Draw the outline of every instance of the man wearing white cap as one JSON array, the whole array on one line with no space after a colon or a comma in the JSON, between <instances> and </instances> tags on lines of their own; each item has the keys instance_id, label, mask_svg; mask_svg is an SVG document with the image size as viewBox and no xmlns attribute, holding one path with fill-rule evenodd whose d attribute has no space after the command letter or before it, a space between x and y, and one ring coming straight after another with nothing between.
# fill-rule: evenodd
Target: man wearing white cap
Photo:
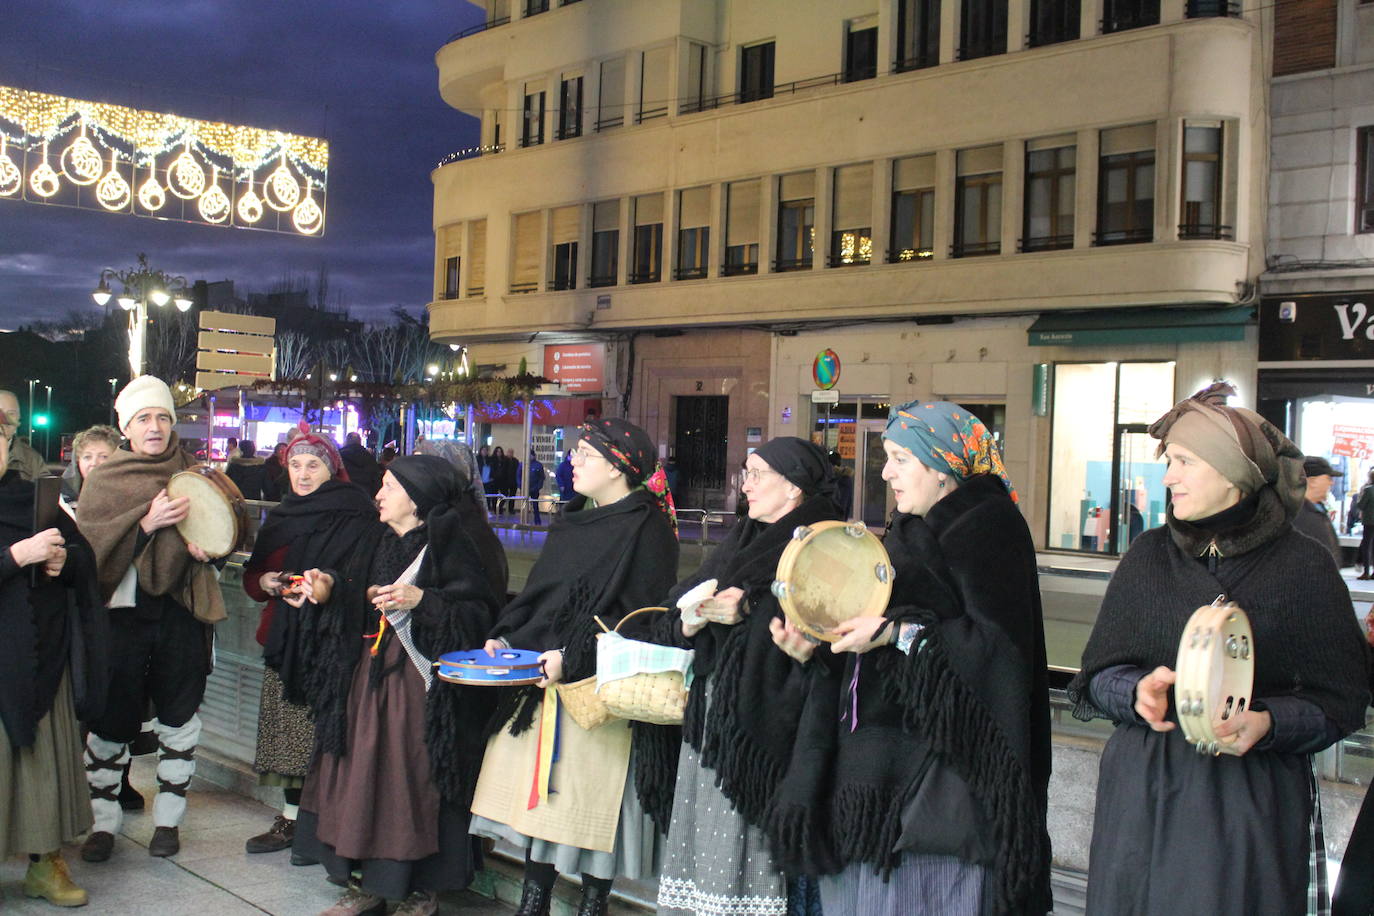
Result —
<instances>
[{"instance_id":1,"label":"man wearing white cap","mask_svg":"<svg viewBox=\"0 0 1374 916\"><path fill-rule=\"evenodd\" d=\"M155 830L148 852L155 856L173 856L180 848L178 827L184 813L201 723L197 713L211 666L212 624L226 617L215 571L202 549L183 540L174 526L189 514L187 498L170 499L165 488L171 476L195 464L174 433L175 403L165 382L147 375L134 379L116 398L117 419L127 443L85 480L76 523L95 551L100 591L111 610L110 684L105 714L89 723L86 760L95 824L81 851L86 862L108 860L123 819L118 797L122 769L129 759L128 744L137 736L149 701L154 708L159 745L158 790L153 806Z\"/></svg>"}]
</instances>

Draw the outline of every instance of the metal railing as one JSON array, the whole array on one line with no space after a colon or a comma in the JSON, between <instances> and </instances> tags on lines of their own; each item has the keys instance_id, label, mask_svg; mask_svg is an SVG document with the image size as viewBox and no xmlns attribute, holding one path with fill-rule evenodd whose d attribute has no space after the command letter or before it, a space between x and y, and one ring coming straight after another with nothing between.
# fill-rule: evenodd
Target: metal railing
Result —
<instances>
[{"instance_id":1,"label":"metal railing","mask_svg":"<svg viewBox=\"0 0 1374 916\"><path fill-rule=\"evenodd\" d=\"M721 272L722 276L734 276L757 275L759 266L756 261L736 264L726 264L722 265Z\"/></svg>"},{"instance_id":2,"label":"metal railing","mask_svg":"<svg viewBox=\"0 0 1374 916\"><path fill-rule=\"evenodd\" d=\"M683 280L702 279L707 277L707 268L703 265L695 266L683 266L674 269L673 276L674 280Z\"/></svg>"},{"instance_id":3,"label":"metal railing","mask_svg":"<svg viewBox=\"0 0 1374 916\"><path fill-rule=\"evenodd\" d=\"M1234 238L1233 229L1230 225L1211 224L1180 224L1178 228L1179 238L1183 240L1230 240Z\"/></svg>"},{"instance_id":4,"label":"metal railing","mask_svg":"<svg viewBox=\"0 0 1374 916\"><path fill-rule=\"evenodd\" d=\"M800 258L778 258L773 263L773 271L778 273L794 271L809 270L813 268L813 258L810 256Z\"/></svg>"},{"instance_id":5,"label":"metal railing","mask_svg":"<svg viewBox=\"0 0 1374 916\"><path fill-rule=\"evenodd\" d=\"M495 144L490 146L478 147L466 149L446 155L437 162L436 168L440 168L446 165L456 162L504 152L506 148L505 144Z\"/></svg>"},{"instance_id":6,"label":"metal railing","mask_svg":"<svg viewBox=\"0 0 1374 916\"><path fill-rule=\"evenodd\" d=\"M1185 14L1187 18L1235 18L1241 16L1241 4L1236 0L1188 0Z\"/></svg>"},{"instance_id":7,"label":"metal railing","mask_svg":"<svg viewBox=\"0 0 1374 916\"><path fill-rule=\"evenodd\" d=\"M727 104L744 104L785 95L790 95L818 88L841 85L845 82L845 74L840 72L775 85L769 90L748 90L685 102L680 109L680 114L686 114L715 109Z\"/></svg>"},{"instance_id":8,"label":"metal railing","mask_svg":"<svg viewBox=\"0 0 1374 916\"><path fill-rule=\"evenodd\" d=\"M911 262L918 263L933 260L933 248L903 248L901 249L892 249L887 252L887 263L904 263Z\"/></svg>"},{"instance_id":9,"label":"metal railing","mask_svg":"<svg viewBox=\"0 0 1374 916\"><path fill-rule=\"evenodd\" d=\"M1121 244L1146 243L1153 241L1153 227L1147 227L1138 229L1109 230L1094 232L1094 246L1105 246Z\"/></svg>"},{"instance_id":10,"label":"metal railing","mask_svg":"<svg viewBox=\"0 0 1374 916\"><path fill-rule=\"evenodd\" d=\"M511 294L521 294L537 292L539 288L539 284L536 280L535 282L519 283L511 283L509 289Z\"/></svg>"},{"instance_id":11,"label":"metal railing","mask_svg":"<svg viewBox=\"0 0 1374 916\"><path fill-rule=\"evenodd\" d=\"M1021 238L1018 249L1023 252L1037 252L1069 249L1073 247L1074 236L1070 234L1058 235Z\"/></svg>"},{"instance_id":12,"label":"metal railing","mask_svg":"<svg viewBox=\"0 0 1374 916\"><path fill-rule=\"evenodd\" d=\"M449 37L446 43L451 42L501 26L510 23L511 20L509 16L505 16L485 21L458 32Z\"/></svg>"},{"instance_id":13,"label":"metal railing","mask_svg":"<svg viewBox=\"0 0 1374 916\"><path fill-rule=\"evenodd\" d=\"M999 255L1001 251L1000 240L992 241L957 243L951 246L949 255L953 258L961 258L994 255Z\"/></svg>"}]
</instances>

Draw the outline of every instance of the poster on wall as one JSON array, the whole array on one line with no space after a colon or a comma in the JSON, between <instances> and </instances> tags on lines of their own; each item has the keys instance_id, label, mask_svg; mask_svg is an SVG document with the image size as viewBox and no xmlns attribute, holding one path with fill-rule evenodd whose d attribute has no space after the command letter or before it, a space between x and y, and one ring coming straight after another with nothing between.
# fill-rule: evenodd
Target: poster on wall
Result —
<instances>
[{"instance_id":1,"label":"poster on wall","mask_svg":"<svg viewBox=\"0 0 1374 916\"><path fill-rule=\"evenodd\" d=\"M1362 460L1374 457L1374 427L1335 425L1333 429L1333 445L1331 451L1332 455L1341 455Z\"/></svg>"},{"instance_id":2,"label":"poster on wall","mask_svg":"<svg viewBox=\"0 0 1374 916\"><path fill-rule=\"evenodd\" d=\"M545 344L543 375L569 392L601 392L604 388L605 345L601 343Z\"/></svg>"},{"instance_id":3,"label":"poster on wall","mask_svg":"<svg viewBox=\"0 0 1374 916\"><path fill-rule=\"evenodd\" d=\"M838 426L838 444L837 449L841 459L853 461L856 457L856 423L843 423Z\"/></svg>"}]
</instances>

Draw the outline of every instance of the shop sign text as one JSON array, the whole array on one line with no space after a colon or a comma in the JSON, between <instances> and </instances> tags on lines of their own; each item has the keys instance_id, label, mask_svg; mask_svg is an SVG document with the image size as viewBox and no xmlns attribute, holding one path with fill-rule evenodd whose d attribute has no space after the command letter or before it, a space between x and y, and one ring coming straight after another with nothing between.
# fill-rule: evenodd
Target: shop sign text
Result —
<instances>
[{"instance_id":1,"label":"shop sign text","mask_svg":"<svg viewBox=\"0 0 1374 916\"><path fill-rule=\"evenodd\" d=\"M1374 427L1366 427L1335 425L1333 429L1333 444L1331 453L1363 460L1374 456Z\"/></svg>"},{"instance_id":2,"label":"shop sign text","mask_svg":"<svg viewBox=\"0 0 1374 916\"><path fill-rule=\"evenodd\" d=\"M1351 340L1355 338L1357 332L1363 323L1363 335L1366 339L1374 340L1374 321L1370 321L1366 304L1362 302L1356 302L1352 304L1341 303L1333 306L1340 323L1342 339Z\"/></svg>"}]
</instances>

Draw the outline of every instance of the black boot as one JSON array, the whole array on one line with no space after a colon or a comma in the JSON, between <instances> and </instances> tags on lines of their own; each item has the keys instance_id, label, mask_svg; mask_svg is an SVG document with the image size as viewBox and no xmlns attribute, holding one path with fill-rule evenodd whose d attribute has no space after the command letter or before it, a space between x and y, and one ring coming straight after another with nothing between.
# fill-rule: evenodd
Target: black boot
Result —
<instances>
[{"instance_id":1,"label":"black boot","mask_svg":"<svg viewBox=\"0 0 1374 916\"><path fill-rule=\"evenodd\" d=\"M607 916L610 891L610 884L593 884L584 880L582 894L577 916Z\"/></svg>"},{"instance_id":2,"label":"black boot","mask_svg":"<svg viewBox=\"0 0 1374 916\"><path fill-rule=\"evenodd\" d=\"M549 916L552 897L552 888L546 887L533 879L526 879L523 885L521 902L514 916Z\"/></svg>"}]
</instances>

